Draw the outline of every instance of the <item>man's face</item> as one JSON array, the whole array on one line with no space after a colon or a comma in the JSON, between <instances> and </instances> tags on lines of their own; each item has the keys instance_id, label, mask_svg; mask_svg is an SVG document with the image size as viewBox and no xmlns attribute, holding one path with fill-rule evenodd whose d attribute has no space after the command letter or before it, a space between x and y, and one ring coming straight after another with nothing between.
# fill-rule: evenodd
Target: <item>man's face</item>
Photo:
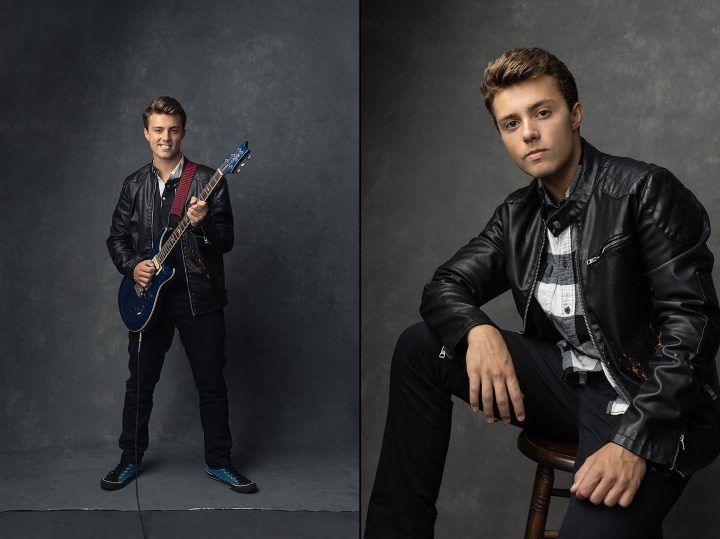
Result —
<instances>
[{"instance_id":1,"label":"man's face","mask_svg":"<svg viewBox=\"0 0 720 539\"><path fill-rule=\"evenodd\" d=\"M546 182L562 184L572 179L579 160L581 149L579 134L579 128L582 118L582 106L577 102L570 111L560 91L550 76L546 75L538 78L525 81L506 88L496 94L492 106L498 129L504 144L514 162L525 172Z\"/></svg>"},{"instance_id":2,"label":"man's face","mask_svg":"<svg viewBox=\"0 0 720 539\"><path fill-rule=\"evenodd\" d=\"M180 115L154 114L148 116L148 126L144 131L145 137L148 141L155 161L173 161L177 159L179 155L182 140L184 136L184 132Z\"/></svg>"}]
</instances>

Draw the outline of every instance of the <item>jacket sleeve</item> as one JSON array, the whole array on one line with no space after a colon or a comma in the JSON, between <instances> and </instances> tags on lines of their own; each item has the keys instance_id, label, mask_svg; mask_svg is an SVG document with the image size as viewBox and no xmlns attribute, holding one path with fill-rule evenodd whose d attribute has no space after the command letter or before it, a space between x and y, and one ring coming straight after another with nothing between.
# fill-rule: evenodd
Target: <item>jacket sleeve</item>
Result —
<instances>
[{"instance_id":1,"label":"jacket sleeve","mask_svg":"<svg viewBox=\"0 0 720 539\"><path fill-rule=\"evenodd\" d=\"M693 195L667 170L657 169L646 178L640 195L637 213L636 230L646 280L652 291L652 305L660 332L658 345L649 363L647 377L626 412L611 440L651 461L670 468L674 466L681 439L700 392L704 390L718 347L718 332L720 316L717 297L712 279L713 256L706 244L710 231L709 220L706 211Z\"/></svg>"},{"instance_id":2,"label":"jacket sleeve","mask_svg":"<svg viewBox=\"0 0 720 539\"><path fill-rule=\"evenodd\" d=\"M506 271L501 206L495 213L482 232L463 247L449 260L437 269L431 281L425 284L420 310L425 321L445 346L447 353L452 356L457 346L473 326L493 323L486 313L481 310L480 306L507 290L509 286Z\"/></svg>"},{"instance_id":3,"label":"jacket sleeve","mask_svg":"<svg viewBox=\"0 0 720 539\"><path fill-rule=\"evenodd\" d=\"M208 248L213 249L222 254L229 252L232 248L234 243L234 221L227 182L224 176L218 183L215 189L208 200L209 206L209 211L202 223L192 232L199 237L204 235L208 242Z\"/></svg>"},{"instance_id":4,"label":"jacket sleeve","mask_svg":"<svg viewBox=\"0 0 720 539\"><path fill-rule=\"evenodd\" d=\"M129 228L129 224L133 201L130 189L131 185L127 178L123 185L117 205L113 213L109 236L106 241L109 253L114 264L120 273L125 275L132 276L134 268L142 259L137 253Z\"/></svg>"}]
</instances>

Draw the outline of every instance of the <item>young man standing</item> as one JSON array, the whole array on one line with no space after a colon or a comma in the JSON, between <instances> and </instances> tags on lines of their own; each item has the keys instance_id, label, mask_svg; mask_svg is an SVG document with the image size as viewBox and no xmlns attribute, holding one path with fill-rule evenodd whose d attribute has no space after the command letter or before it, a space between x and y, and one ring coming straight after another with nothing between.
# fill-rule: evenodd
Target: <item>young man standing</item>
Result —
<instances>
[{"instance_id":1,"label":"young man standing","mask_svg":"<svg viewBox=\"0 0 720 539\"><path fill-rule=\"evenodd\" d=\"M425 322L408 328L399 339L392 362L388 416L376 478L369 503L366 538L433 537L435 509L450 434L451 394L463 399L490 422L503 421L545 435L579 442L571 500L559 534L563 539L648 538L679 497L691 474L710 463L720 451L718 381L715 362L720 326L720 311L711 275L713 256L705 244L710 232L707 214L698 201L671 173L661 167L601 153L579 136L583 112L573 76L560 60L540 48L509 50L486 67L482 89L485 102L511 159L533 179L530 185L511 194L497 209L484 230L437 270L424 290L421 312ZM524 325L522 333L500 330L480 306L509 289Z\"/></svg>"},{"instance_id":2,"label":"young man standing","mask_svg":"<svg viewBox=\"0 0 720 539\"><path fill-rule=\"evenodd\" d=\"M197 164L183 207L191 225L166 261L175 267L175 275L165 294L157 318L149 329L143 332L140 344L138 333L129 332L129 377L127 381L119 445L122 452L119 464L101 479L101 488L108 490L120 489L133 480L142 470L142 457L149 444L148 425L153 402L153 390L159 378L165 355L171 345L176 327L190 362L198 393L204 442L207 475L238 492L255 492L256 484L236 470L231 463L231 435L229 426L227 392L223 374L225 362L225 328L223 308L227 304L222 256L232 248L234 239L232 211L226 182L223 178L206 202L197 199L215 172L208 167ZM164 227L177 225L178 218L170 213L183 170L191 165L180 151L185 132L186 114L179 102L167 95L153 100L143 113L144 133L152 153L152 161L126 178L113 217L107 244L113 262L121 273L132 277L136 283L146 288L155 275L155 265L148 258L154 240Z\"/></svg>"}]
</instances>

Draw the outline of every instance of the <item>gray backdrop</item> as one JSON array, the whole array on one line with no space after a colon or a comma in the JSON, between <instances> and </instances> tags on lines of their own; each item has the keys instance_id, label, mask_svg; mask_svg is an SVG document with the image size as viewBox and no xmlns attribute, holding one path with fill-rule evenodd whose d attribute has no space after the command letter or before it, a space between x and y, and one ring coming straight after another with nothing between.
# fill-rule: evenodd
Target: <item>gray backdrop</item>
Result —
<instances>
[{"instance_id":1,"label":"gray backdrop","mask_svg":"<svg viewBox=\"0 0 720 539\"><path fill-rule=\"evenodd\" d=\"M2 242L0 273L0 424L2 458L14 458L33 450L94 448L115 465L127 360L127 335L117 313L116 294L121 277L111 263L104 243L124 177L151 160L140 115L154 95L168 94L180 99L189 117L183 149L191 159L216 167L241 142L248 139L254 155L240 175L228 178L235 218L236 246L225 258L230 303L226 310L229 397L236 457L290 453L357 455L358 431L358 10L356 1L318 0L117 2L0 2L4 30L0 35L0 135ZM196 389L177 337L158 385L151 425L151 449L175 444L194 449L203 462Z\"/></svg>"},{"instance_id":2,"label":"gray backdrop","mask_svg":"<svg viewBox=\"0 0 720 539\"><path fill-rule=\"evenodd\" d=\"M435 268L481 229L505 195L530 181L509 159L482 103L478 85L485 65L505 50L517 46L542 46L563 59L576 77L585 111L582 134L600 150L658 163L672 170L705 204L715 230L720 230L719 167L720 130L716 129L720 108L717 68L720 58L720 10L715 2L631 1L484 1L456 0L445 2L364 2L361 12L362 57L361 77L362 139L361 174L361 320L362 454L361 463L362 521L375 470L386 412L389 361L397 335L408 325L419 320L418 307L423 286ZM535 466L514 447L518 430L500 425L487 425L462 402L456 402L450 451L438 506L437 537L522 537ZM720 477L720 466L716 463L694 478L664 525L667 538L720 536L715 490ZM488 309L498 323L514 330L521 326L509 296L501 296ZM720 255L720 233L711 237L711 250ZM555 511L552 520L557 525L562 512ZM563 501L554 502L561 511Z\"/></svg>"}]
</instances>

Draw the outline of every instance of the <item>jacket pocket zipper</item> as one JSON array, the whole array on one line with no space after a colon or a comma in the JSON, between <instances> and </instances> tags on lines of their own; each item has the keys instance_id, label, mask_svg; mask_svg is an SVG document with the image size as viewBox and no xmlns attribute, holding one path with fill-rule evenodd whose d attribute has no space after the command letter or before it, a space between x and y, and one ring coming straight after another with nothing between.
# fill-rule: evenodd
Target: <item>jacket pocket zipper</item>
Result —
<instances>
[{"instance_id":1,"label":"jacket pocket zipper","mask_svg":"<svg viewBox=\"0 0 720 539\"><path fill-rule=\"evenodd\" d=\"M625 234L606 243L601 249L600 253L597 255L588 259L585 265L589 266L595 263L608 251L616 248L630 241L632 237L632 234Z\"/></svg>"}]
</instances>

